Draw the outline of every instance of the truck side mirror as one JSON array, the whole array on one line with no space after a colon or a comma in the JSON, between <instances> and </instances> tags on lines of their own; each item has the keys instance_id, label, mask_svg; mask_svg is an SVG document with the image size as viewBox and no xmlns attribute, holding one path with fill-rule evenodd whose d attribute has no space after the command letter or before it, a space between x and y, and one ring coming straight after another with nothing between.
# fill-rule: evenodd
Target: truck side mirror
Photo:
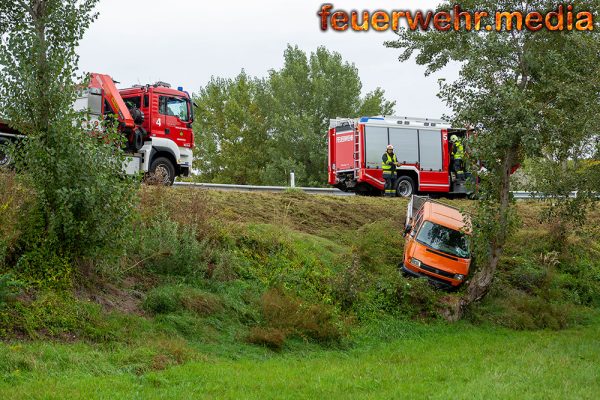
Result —
<instances>
[{"instance_id":1,"label":"truck side mirror","mask_svg":"<svg viewBox=\"0 0 600 400\"><path fill-rule=\"evenodd\" d=\"M406 225L403 236L406 236L412 229L412 225L408 224L410 225Z\"/></svg>"}]
</instances>

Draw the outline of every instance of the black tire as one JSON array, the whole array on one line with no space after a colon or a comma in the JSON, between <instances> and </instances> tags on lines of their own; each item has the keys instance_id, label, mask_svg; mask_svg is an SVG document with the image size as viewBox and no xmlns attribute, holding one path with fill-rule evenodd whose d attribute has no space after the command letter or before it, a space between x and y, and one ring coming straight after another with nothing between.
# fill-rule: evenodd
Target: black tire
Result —
<instances>
[{"instance_id":1,"label":"black tire","mask_svg":"<svg viewBox=\"0 0 600 400\"><path fill-rule=\"evenodd\" d=\"M416 193L416 186L414 181L411 177L407 176L401 176L397 179L396 186L396 193L398 197L409 197Z\"/></svg>"},{"instance_id":2,"label":"black tire","mask_svg":"<svg viewBox=\"0 0 600 400\"><path fill-rule=\"evenodd\" d=\"M169 186L173 185L175 178L175 168L172 162L168 158L164 157L157 157L152 161L149 172L150 176L150 183L162 185Z\"/></svg>"}]
</instances>

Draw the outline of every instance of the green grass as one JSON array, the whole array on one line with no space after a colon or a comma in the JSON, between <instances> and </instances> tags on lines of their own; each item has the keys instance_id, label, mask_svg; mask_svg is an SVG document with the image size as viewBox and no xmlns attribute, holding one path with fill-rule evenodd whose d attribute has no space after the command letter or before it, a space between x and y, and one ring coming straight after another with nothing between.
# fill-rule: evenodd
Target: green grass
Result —
<instances>
[{"instance_id":1,"label":"green grass","mask_svg":"<svg viewBox=\"0 0 600 400\"><path fill-rule=\"evenodd\" d=\"M35 278L40 265L49 267L37 286L0 302L0 355L0 398L334 398L595 398L600 391L600 263L600 213L592 213L584 232L573 232L566 246L555 253L549 238L552 227L538 224L539 203L518 203L523 226L506 247L492 290L483 303L473 306L465 322L446 326L437 315L439 299L447 295L418 280L407 280L396 271L404 250L400 233L407 201L377 198L316 196L293 192L279 194L218 192L147 187L140 191L142 207L121 258L70 265L74 278L65 280L69 285L43 284L59 270L42 252L31 258L31 270L4 265L0 272L13 271L17 278ZM0 226L0 257L16 243L17 217L0 213L7 225ZM0 282L7 289L12 274ZM467 208L472 202L455 202Z\"/></svg>"},{"instance_id":2,"label":"green grass","mask_svg":"<svg viewBox=\"0 0 600 400\"><path fill-rule=\"evenodd\" d=\"M53 346L39 343L23 344L16 348L0 344L4 378L0 383L0 398L21 399L146 399L161 398L276 399L353 398L513 399L595 399L600 390L600 320L587 327L560 331L517 332L494 327L476 327L466 323L449 326L441 324L423 325L416 323L388 320L375 325L368 325L358 332L355 346L348 350L319 350L287 351L282 354L245 355L238 359L221 356L195 356L196 360L161 371L139 374L125 366L117 367L127 356L126 348L110 349L81 344ZM49 368L39 365L31 371L7 371L6 364L19 353L25 358L35 356Z\"/></svg>"}]
</instances>

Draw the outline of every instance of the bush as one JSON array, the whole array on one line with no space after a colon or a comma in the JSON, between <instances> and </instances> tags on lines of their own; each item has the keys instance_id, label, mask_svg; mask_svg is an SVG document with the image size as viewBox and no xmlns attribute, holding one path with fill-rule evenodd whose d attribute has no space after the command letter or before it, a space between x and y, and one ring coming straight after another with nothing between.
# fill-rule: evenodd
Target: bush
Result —
<instances>
[{"instance_id":1,"label":"bush","mask_svg":"<svg viewBox=\"0 0 600 400\"><path fill-rule=\"evenodd\" d=\"M423 278L405 280L405 283L399 287L398 294L400 302L400 308L403 314L418 319L430 319L439 317L440 300L446 293L435 288L427 279Z\"/></svg>"},{"instance_id":2,"label":"bush","mask_svg":"<svg viewBox=\"0 0 600 400\"><path fill-rule=\"evenodd\" d=\"M19 220L20 215L27 212L30 204L27 199L35 197L17 182L14 172L4 172L0 170L0 222L0 261L0 269L5 267L7 257L15 250L16 243L21 233L22 227L27 227L27 225L22 225Z\"/></svg>"},{"instance_id":3,"label":"bush","mask_svg":"<svg viewBox=\"0 0 600 400\"><path fill-rule=\"evenodd\" d=\"M38 247L33 248L19 258L15 269L21 278L31 287L40 288L68 289L72 287L74 271L71 262L67 257L57 254L53 245L48 243L43 243Z\"/></svg>"},{"instance_id":4,"label":"bush","mask_svg":"<svg viewBox=\"0 0 600 400\"><path fill-rule=\"evenodd\" d=\"M126 229L128 228L132 217L136 188L131 178L125 176L122 169L123 154L119 146L121 138L117 133L109 133L106 140L97 138L84 133L77 125L80 121L72 114L68 114L52 124L47 131L30 135L18 153L17 166L23 173L28 185L35 190L44 222L44 234L54 239L56 250L72 257L92 257L112 251L117 251L124 243Z\"/></svg>"},{"instance_id":5,"label":"bush","mask_svg":"<svg viewBox=\"0 0 600 400\"><path fill-rule=\"evenodd\" d=\"M277 328L273 328L256 326L251 328L246 340L250 343L267 347L273 350L279 350L283 347L286 337L286 333L283 329Z\"/></svg>"},{"instance_id":6,"label":"bush","mask_svg":"<svg viewBox=\"0 0 600 400\"><path fill-rule=\"evenodd\" d=\"M138 259L136 265L143 265L146 269L160 274L186 276L190 277L199 276L205 276L207 270L205 256L207 251L206 242L199 242L196 237L195 228L187 226L181 226L176 222L169 219L164 213L161 213L148 222L139 224L135 227L132 241L127 251L131 258Z\"/></svg>"},{"instance_id":7,"label":"bush","mask_svg":"<svg viewBox=\"0 0 600 400\"><path fill-rule=\"evenodd\" d=\"M345 334L343 321L338 320L337 314L333 308L320 304L307 304L298 297L285 293L280 289L271 289L263 294L261 298L261 308L264 326L254 327L247 338L248 342L266 345L273 348L280 348L287 337L297 337L322 343L338 342Z\"/></svg>"},{"instance_id":8,"label":"bush","mask_svg":"<svg viewBox=\"0 0 600 400\"><path fill-rule=\"evenodd\" d=\"M0 305L10 302L14 301L16 297L21 290L23 283L20 281L16 280L12 274L0 274Z\"/></svg>"},{"instance_id":9,"label":"bush","mask_svg":"<svg viewBox=\"0 0 600 400\"><path fill-rule=\"evenodd\" d=\"M200 316L208 316L223 311L224 307L220 298L214 294L190 287L180 286L164 286L153 289L149 292L143 303L143 308L147 311L155 315L173 313L186 310Z\"/></svg>"},{"instance_id":10,"label":"bush","mask_svg":"<svg viewBox=\"0 0 600 400\"><path fill-rule=\"evenodd\" d=\"M550 329L563 329L583 321L582 311L571 304L549 302L540 297L528 295L522 292L511 290L505 298L494 300L498 303L495 306L499 313L495 315L489 308L486 310L496 323L512 329L523 330Z\"/></svg>"},{"instance_id":11,"label":"bush","mask_svg":"<svg viewBox=\"0 0 600 400\"><path fill-rule=\"evenodd\" d=\"M18 302L8 307L0 307L0 337L7 338L24 336L33 339L48 338L70 340L81 338L87 338L95 340L103 340L111 337L111 333L101 330L105 326L99 306L95 304L79 302L70 293L53 291L42 291L34 299Z\"/></svg>"}]
</instances>

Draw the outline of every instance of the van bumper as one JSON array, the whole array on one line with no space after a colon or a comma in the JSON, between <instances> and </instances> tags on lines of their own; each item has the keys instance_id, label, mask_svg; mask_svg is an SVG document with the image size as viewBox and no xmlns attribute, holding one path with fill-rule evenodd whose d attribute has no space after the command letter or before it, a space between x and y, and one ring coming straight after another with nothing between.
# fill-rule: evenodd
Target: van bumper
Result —
<instances>
[{"instance_id":1,"label":"van bumper","mask_svg":"<svg viewBox=\"0 0 600 400\"><path fill-rule=\"evenodd\" d=\"M439 288L446 289L456 289L458 286L453 286L450 282L440 278L426 274L413 271L407 268L403 262L401 268L402 272L407 275L417 278L426 278L435 286Z\"/></svg>"}]
</instances>

